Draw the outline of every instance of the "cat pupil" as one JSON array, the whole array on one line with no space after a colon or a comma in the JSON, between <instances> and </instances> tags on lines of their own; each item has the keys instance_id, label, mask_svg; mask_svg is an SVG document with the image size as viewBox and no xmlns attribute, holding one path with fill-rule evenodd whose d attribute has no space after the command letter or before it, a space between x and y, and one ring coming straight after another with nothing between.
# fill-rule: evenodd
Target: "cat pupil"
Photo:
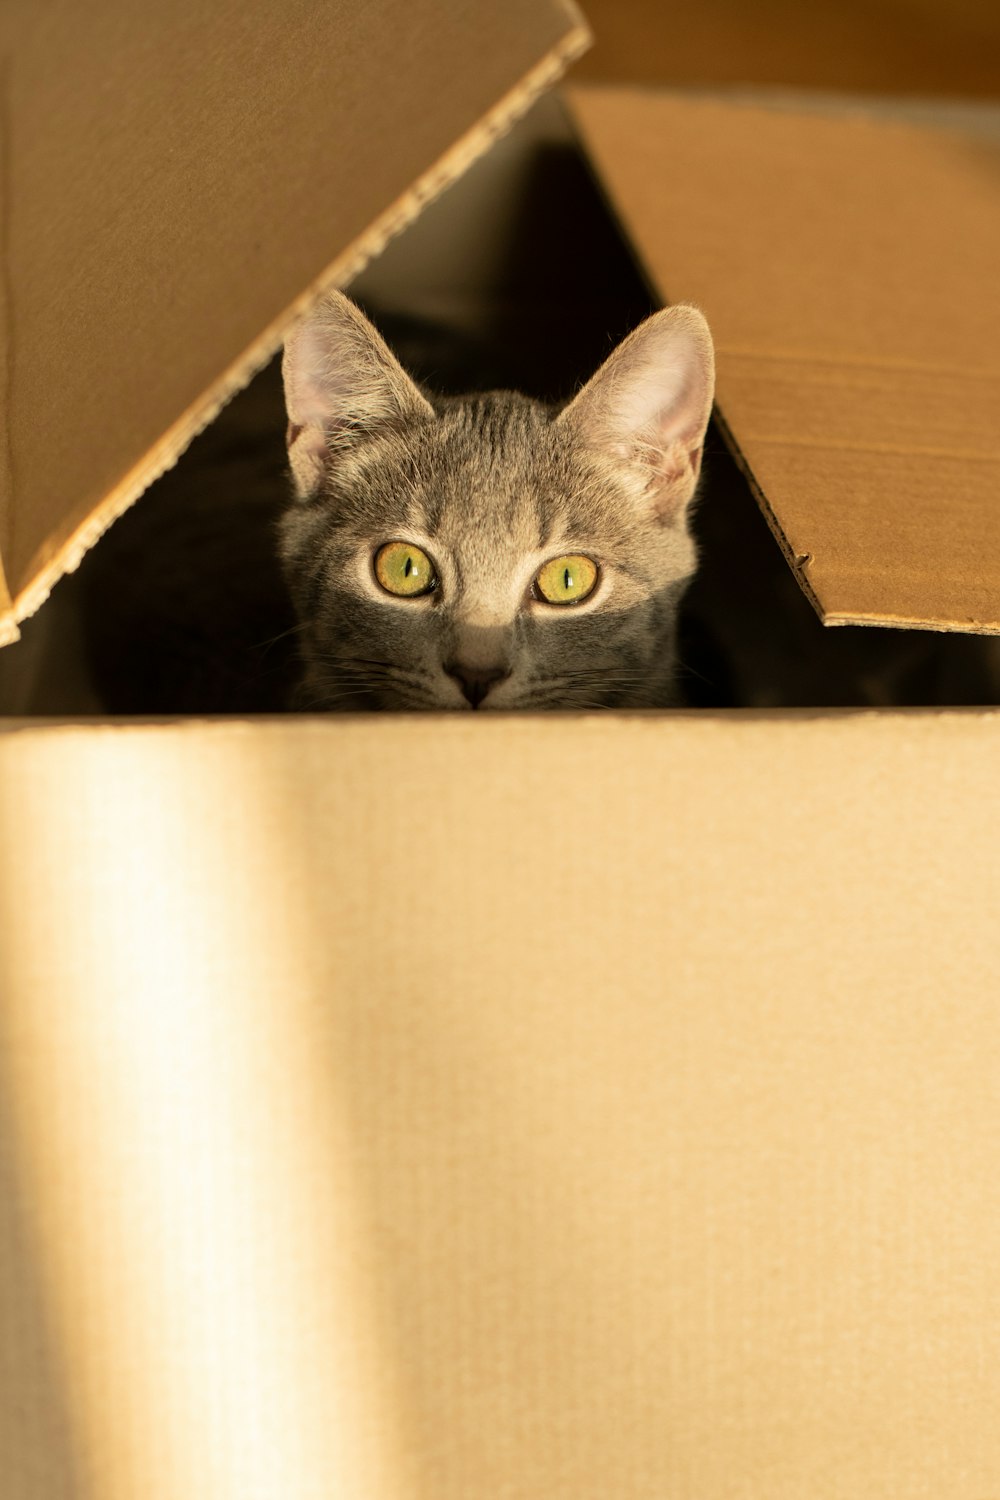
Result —
<instances>
[{"instance_id":1,"label":"cat pupil","mask_svg":"<svg viewBox=\"0 0 1000 1500\"><path fill-rule=\"evenodd\" d=\"M564 571L564 587L566 591L569 591L571 584L571 575L570 571L567 567Z\"/></svg>"},{"instance_id":2,"label":"cat pupil","mask_svg":"<svg viewBox=\"0 0 1000 1500\"><path fill-rule=\"evenodd\" d=\"M408 578L413 570L413 564L412 559L408 554L404 569L404 576Z\"/></svg>"}]
</instances>

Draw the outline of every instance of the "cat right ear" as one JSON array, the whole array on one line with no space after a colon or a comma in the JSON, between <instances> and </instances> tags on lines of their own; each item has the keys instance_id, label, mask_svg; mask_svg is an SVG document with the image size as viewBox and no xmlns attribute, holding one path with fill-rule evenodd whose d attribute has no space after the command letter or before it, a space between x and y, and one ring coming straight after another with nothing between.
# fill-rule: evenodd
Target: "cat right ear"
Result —
<instances>
[{"instance_id":1,"label":"cat right ear","mask_svg":"<svg viewBox=\"0 0 1000 1500\"><path fill-rule=\"evenodd\" d=\"M695 489L700 469L703 444L714 396L714 355L711 335L705 317L694 307L679 304L651 315L616 348L602 367L556 419L613 471L634 503L647 509L665 525L681 524Z\"/></svg>"},{"instance_id":2,"label":"cat right ear","mask_svg":"<svg viewBox=\"0 0 1000 1500\"><path fill-rule=\"evenodd\" d=\"M282 366L288 422L287 439L289 457L295 489L301 500L315 493L331 453L347 448L368 432L434 416L432 407L393 355L383 339L355 305L340 292L329 292L295 329L285 344Z\"/></svg>"}]
</instances>

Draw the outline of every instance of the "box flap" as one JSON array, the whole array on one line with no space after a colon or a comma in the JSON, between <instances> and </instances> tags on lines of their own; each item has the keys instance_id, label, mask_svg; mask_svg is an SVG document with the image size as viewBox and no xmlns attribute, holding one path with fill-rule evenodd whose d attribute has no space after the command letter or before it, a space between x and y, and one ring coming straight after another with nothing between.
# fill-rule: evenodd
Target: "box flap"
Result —
<instances>
[{"instance_id":1,"label":"box flap","mask_svg":"<svg viewBox=\"0 0 1000 1500\"><path fill-rule=\"evenodd\" d=\"M614 88L570 89L571 108L595 165L654 283L666 299L696 301L706 310L719 343L718 407L759 498L804 587L826 621L1000 632L1000 112L983 112L982 130L938 129L848 111L822 112Z\"/></svg>"},{"instance_id":2,"label":"box flap","mask_svg":"<svg viewBox=\"0 0 1000 1500\"><path fill-rule=\"evenodd\" d=\"M82 1492L96 1500L628 1500L980 1500L1000 1494L1000 1214L997 1210L1000 1012L996 1002L1000 712L934 715L391 716L28 730L0 735L0 1306L27 1284L36 1290L5 1324L0 1404L5 1499L48 1500ZM62 1454L90 1483L30 1482Z\"/></svg>"},{"instance_id":3,"label":"box flap","mask_svg":"<svg viewBox=\"0 0 1000 1500\"><path fill-rule=\"evenodd\" d=\"M451 0L386 0L368 5L292 0L269 6L182 0L168 7L140 7L118 0L94 6L14 0L0 16L4 128L3 291L6 354L0 541L6 588L0 634L8 638L99 534L179 453L198 429L276 348L294 310L321 282L346 280L503 130L586 44L589 36L571 0L514 0L488 8Z\"/></svg>"}]
</instances>

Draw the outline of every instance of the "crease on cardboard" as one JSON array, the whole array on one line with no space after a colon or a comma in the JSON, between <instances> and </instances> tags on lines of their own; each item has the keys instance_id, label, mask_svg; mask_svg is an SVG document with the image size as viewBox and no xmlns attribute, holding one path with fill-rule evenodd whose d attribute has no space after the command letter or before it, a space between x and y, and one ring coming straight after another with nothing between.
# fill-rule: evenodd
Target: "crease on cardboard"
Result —
<instances>
[{"instance_id":1,"label":"crease on cardboard","mask_svg":"<svg viewBox=\"0 0 1000 1500\"><path fill-rule=\"evenodd\" d=\"M693 84L632 80L622 86L635 94L661 94L667 87L672 95L691 103L725 104L753 111L765 109L778 114L806 115L875 124L896 129L916 127L964 137L973 134L987 140L1000 140L1000 110L991 99L948 97L931 94L890 95L862 90L795 86L770 83L720 84ZM573 88L586 90L616 86L585 80Z\"/></svg>"},{"instance_id":2,"label":"crease on cardboard","mask_svg":"<svg viewBox=\"0 0 1000 1500\"><path fill-rule=\"evenodd\" d=\"M964 447L917 445L910 443L876 443L834 438L817 438L806 435L796 435L744 430L744 441L779 447L795 447L821 452L825 451L870 454L898 455L908 458L950 458L966 461L996 464L998 454L994 451L977 451Z\"/></svg>"},{"instance_id":3,"label":"crease on cardboard","mask_svg":"<svg viewBox=\"0 0 1000 1500\"><path fill-rule=\"evenodd\" d=\"M574 0L562 0L571 29L540 61L396 201L356 238L207 390L63 541L17 597L7 615L0 613L0 647L18 638L17 625L39 609L61 577L77 569L87 552L152 483L173 467L193 440L274 355L293 326L319 295L332 288L346 286L433 202L499 141L592 43L592 34Z\"/></svg>"},{"instance_id":4,"label":"crease on cardboard","mask_svg":"<svg viewBox=\"0 0 1000 1500\"><path fill-rule=\"evenodd\" d=\"M757 348L747 345L729 343L717 346L719 353L756 362L761 361L801 365L801 371L795 377L809 383L822 384L829 378L826 370L850 372L852 376L859 370L903 372L936 376L943 375L971 380L1000 380L1000 367L951 364L939 361L922 361L900 356L883 356L822 352L782 349L777 347Z\"/></svg>"}]
</instances>

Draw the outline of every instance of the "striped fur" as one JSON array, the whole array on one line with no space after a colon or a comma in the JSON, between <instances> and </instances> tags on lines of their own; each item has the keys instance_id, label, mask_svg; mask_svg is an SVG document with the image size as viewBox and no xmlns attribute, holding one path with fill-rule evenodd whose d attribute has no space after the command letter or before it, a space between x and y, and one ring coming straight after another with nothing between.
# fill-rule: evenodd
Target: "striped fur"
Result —
<instances>
[{"instance_id":1,"label":"striped fur","mask_svg":"<svg viewBox=\"0 0 1000 1500\"><path fill-rule=\"evenodd\" d=\"M301 624L303 666L299 706L322 710L470 708L469 699L451 669L456 662L495 678L479 707L495 710L664 706L675 701L674 633L678 602L697 561L686 524L712 399L712 350L705 320L692 308L676 308L654 315L625 341L574 400L561 413L510 391L452 400L429 397L406 376L378 334L347 298L335 293L325 299L286 345L284 367L294 494L281 528L284 566ZM371 563L378 546L394 538L417 544L434 560L440 585L426 597L399 600L380 589ZM550 606L533 594L532 583L544 561L568 553L586 553L600 565L600 582L590 598L573 606Z\"/></svg>"}]
</instances>

